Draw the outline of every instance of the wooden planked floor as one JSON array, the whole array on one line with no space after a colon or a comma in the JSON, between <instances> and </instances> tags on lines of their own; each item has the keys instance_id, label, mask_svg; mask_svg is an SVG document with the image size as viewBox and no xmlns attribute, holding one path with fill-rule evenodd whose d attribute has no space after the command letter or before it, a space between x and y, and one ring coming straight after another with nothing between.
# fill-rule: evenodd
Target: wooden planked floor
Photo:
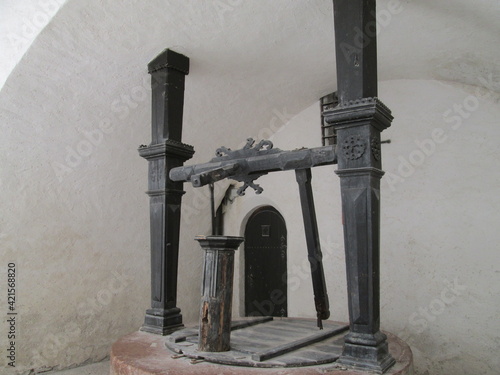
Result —
<instances>
[{"instance_id":1,"label":"wooden planked floor","mask_svg":"<svg viewBox=\"0 0 500 375\"><path fill-rule=\"evenodd\" d=\"M309 366L335 362L341 354L345 334L348 330L348 326L326 321L323 330L317 329L316 320L283 318L266 319L268 320L257 320L255 324L241 328L242 322L236 322L232 324L240 329L233 330L231 334L231 350L227 352L216 353L198 352L198 335L196 329L182 330L167 337L166 347L178 354L182 354L194 359L200 359L210 362L230 365L269 368L274 367L292 367Z\"/></svg>"}]
</instances>

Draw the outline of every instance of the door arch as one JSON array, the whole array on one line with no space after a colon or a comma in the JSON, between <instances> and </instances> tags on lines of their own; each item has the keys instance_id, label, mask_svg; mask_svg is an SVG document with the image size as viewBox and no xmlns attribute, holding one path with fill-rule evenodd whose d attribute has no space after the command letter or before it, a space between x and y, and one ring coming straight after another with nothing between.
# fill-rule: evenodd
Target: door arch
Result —
<instances>
[{"instance_id":1,"label":"door arch","mask_svg":"<svg viewBox=\"0 0 500 375\"><path fill-rule=\"evenodd\" d=\"M244 237L245 279L245 316L280 316L284 317L288 316L287 305L287 233L286 224L281 214L273 206L264 206L252 213L246 225Z\"/></svg>"}]
</instances>

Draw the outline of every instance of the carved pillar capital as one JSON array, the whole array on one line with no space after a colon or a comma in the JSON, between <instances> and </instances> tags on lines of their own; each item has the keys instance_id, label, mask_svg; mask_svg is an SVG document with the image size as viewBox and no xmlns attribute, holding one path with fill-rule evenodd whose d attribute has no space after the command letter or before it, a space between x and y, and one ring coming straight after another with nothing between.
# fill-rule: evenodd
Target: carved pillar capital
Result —
<instances>
[{"instance_id":1,"label":"carved pillar capital","mask_svg":"<svg viewBox=\"0 0 500 375\"><path fill-rule=\"evenodd\" d=\"M333 108L324 114L325 122L329 126L335 128L337 136L337 154L339 170L345 169L369 167L381 169L380 133L391 125L393 118L390 110L377 98L366 98L358 100L354 100Z\"/></svg>"}]
</instances>

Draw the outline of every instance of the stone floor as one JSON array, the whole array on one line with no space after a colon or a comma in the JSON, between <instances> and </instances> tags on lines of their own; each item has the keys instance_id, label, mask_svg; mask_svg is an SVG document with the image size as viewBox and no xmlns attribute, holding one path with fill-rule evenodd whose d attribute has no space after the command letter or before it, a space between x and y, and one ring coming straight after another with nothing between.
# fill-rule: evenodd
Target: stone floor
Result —
<instances>
[{"instance_id":1,"label":"stone floor","mask_svg":"<svg viewBox=\"0 0 500 375\"><path fill-rule=\"evenodd\" d=\"M109 375L110 371L110 364L109 360L101 362L92 364L67 370L46 373L43 375Z\"/></svg>"},{"instance_id":2,"label":"stone floor","mask_svg":"<svg viewBox=\"0 0 500 375\"><path fill-rule=\"evenodd\" d=\"M221 365L207 361L193 360L187 356L173 356L171 351L165 345L165 337L138 331L123 337L114 343L111 349L111 374L116 375L199 375L203 374L208 375L285 375L318 375L327 373L333 375L364 375L373 374L373 372L355 370L333 363L303 367L285 367L263 368ZM404 341L387 332L389 349L396 361L395 365L389 369L386 375L413 375L413 358L411 350ZM186 339L184 346L189 349L193 344ZM285 353L281 356L275 358L285 358ZM277 336L283 332L275 332ZM268 334L272 334L270 328Z\"/></svg>"}]
</instances>

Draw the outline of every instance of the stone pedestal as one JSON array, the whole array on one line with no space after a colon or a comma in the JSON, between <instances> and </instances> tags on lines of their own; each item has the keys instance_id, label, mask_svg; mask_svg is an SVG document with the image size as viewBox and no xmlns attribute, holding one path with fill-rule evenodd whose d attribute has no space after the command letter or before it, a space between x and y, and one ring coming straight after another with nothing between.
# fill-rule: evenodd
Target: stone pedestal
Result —
<instances>
[{"instance_id":1,"label":"stone pedestal","mask_svg":"<svg viewBox=\"0 0 500 375\"><path fill-rule=\"evenodd\" d=\"M354 375L373 374L373 372L357 370L335 363L303 367L258 368L215 364L202 361L193 360L173 352L165 347L165 337L144 332L135 332L120 339L111 348L111 375L171 375L175 374L194 375L206 374L229 375L264 375L268 374L295 375L317 375L321 374L342 375ZM396 336L386 332L389 351L396 362L385 374L390 375L413 375L413 358L412 353L408 345ZM315 320L311 320L311 324L315 325Z\"/></svg>"}]
</instances>

